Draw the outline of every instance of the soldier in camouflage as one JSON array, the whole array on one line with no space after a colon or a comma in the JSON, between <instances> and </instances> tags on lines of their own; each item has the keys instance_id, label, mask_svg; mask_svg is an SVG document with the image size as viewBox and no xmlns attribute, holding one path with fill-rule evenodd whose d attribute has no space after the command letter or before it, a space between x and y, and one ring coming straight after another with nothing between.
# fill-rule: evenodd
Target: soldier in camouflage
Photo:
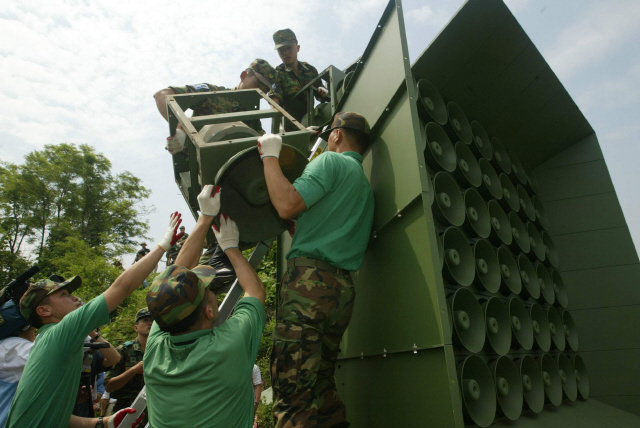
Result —
<instances>
[{"instance_id":1,"label":"soldier in camouflage","mask_svg":"<svg viewBox=\"0 0 640 428\"><path fill-rule=\"evenodd\" d=\"M275 81L268 95L299 122L307 112L307 98L306 94L293 98L301 89L319 75L316 68L305 62L298 61L298 53L300 49L296 36L291 29L277 30L273 36L275 47L283 63L276 67ZM318 89L316 95L317 100L325 99L328 93L327 89L322 86L319 80L314 86ZM290 121L285 120L285 130L290 131L298 130Z\"/></svg>"},{"instance_id":2,"label":"soldier in camouflage","mask_svg":"<svg viewBox=\"0 0 640 428\"><path fill-rule=\"evenodd\" d=\"M144 385L143 368L143 358L150 330L153 320L149 311L146 307L138 311L136 315L134 329L137 333L137 337L135 340L126 342L117 348L118 351L121 356L120 362L114 366L105 376L104 382L106 391L110 393L112 398L117 399L114 410L130 407Z\"/></svg>"},{"instance_id":3,"label":"soldier in camouflage","mask_svg":"<svg viewBox=\"0 0 640 428\"><path fill-rule=\"evenodd\" d=\"M271 87L275 79L275 70L268 62L262 59L256 59L240 75L240 83L233 90L257 88L266 93ZM193 110L193 116L210 115L246 111L237 101L227 97L217 97L203 100L189 107ZM169 120L165 96L169 95L199 92L226 91L231 89L206 83L183 86L174 86L158 91L154 96L158 110L165 120ZM167 149L172 155L183 149L186 136L179 124L175 135L167 139ZM259 120L244 122L261 135L265 133L262 128Z\"/></svg>"},{"instance_id":4,"label":"soldier in camouflage","mask_svg":"<svg viewBox=\"0 0 640 428\"><path fill-rule=\"evenodd\" d=\"M349 323L354 306L355 294L351 273L361 267L372 227L374 203L373 193L362 167L363 155L368 148L370 128L365 118L357 113L341 112L336 114L331 128L319 135L328 142L328 150L318 156L307 165L302 175L292 184L283 176L278 160L282 141L279 135L265 135L258 140L269 196L282 219L298 218L290 250L287 254L287 270L277 291L277 310L271 361L271 370L274 395L274 414L278 427L290 428L311 426L334 427L349 427L345 406L337 395L334 374L341 339Z\"/></svg>"}]
</instances>

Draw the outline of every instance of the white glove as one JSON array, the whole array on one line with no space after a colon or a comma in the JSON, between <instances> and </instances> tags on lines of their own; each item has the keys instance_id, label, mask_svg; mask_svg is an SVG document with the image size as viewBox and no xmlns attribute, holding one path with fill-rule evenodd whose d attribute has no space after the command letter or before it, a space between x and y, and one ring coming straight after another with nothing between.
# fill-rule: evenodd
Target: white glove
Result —
<instances>
[{"instance_id":1,"label":"white glove","mask_svg":"<svg viewBox=\"0 0 640 428\"><path fill-rule=\"evenodd\" d=\"M167 138L166 149L169 153L173 155L182 151L185 145L186 135L181 129L176 129L176 133L172 136Z\"/></svg>"},{"instance_id":2,"label":"white glove","mask_svg":"<svg viewBox=\"0 0 640 428\"><path fill-rule=\"evenodd\" d=\"M319 97L326 97L328 94L328 90L326 88L322 87L318 87L317 89Z\"/></svg>"},{"instance_id":3,"label":"white glove","mask_svg":"<svg viewBox=\"0 0 640 428\"><path fill-rule=\"evenodd\" d=\"M212 226L218 244L223 251L233 248L239 248L239 230L236 224L232 219L225 215L219 215L220 226L219 231L216 225Z\"/></svg>"},{"instance_id":4,"label":"white glove","mask_svg":"<svg viewBox=\"0 0 640 428\"><path fill-rule=\"evenodd\" d=\"M197 198L201 213L207 216L215 216L219 214L220 208L220 201L221 187L212 185L205 185L200 193Z\"/></svg>"},{"instance_id":5,"label":"white glove","mask_svg":"<svg viewBox=\"0 0 640 428\"><path fill-rule=\"evenodd\" d=\"M113 415L109 416L106 428L115 428L119 427L124 418L129 414L133 414L136 413L136 409L132 408L125 408L120 410ZM142 413L140 417L132 424L133 427L137 426L142 420L144 414Z\"/></svg>"},{"instance_id":6,"label":"white glove","mask_svg":"<svg viewBox=\"0 0 640 428\"><path fill-rule=\"evenodd\" d=\"M282 144L282 140L279 135L271 134L266 134L258 139L258 146L261 159L263 159L266 157L272 157L279 158L279 156Z\"/></svg>"},{"instance_id":7,"label":"white glove","mask_svg":"<svg viewBox=\"0 0 640 428\"><path fill-rule=\"evenodd\" d=\"M172 239L176 233L177 229L181 222L181 213L176 212L172 214L171 213L169 226L165 234L162 239L157 245L162 248L165 252L169 250L171 246Z\"/></svg>"}]
</instances>

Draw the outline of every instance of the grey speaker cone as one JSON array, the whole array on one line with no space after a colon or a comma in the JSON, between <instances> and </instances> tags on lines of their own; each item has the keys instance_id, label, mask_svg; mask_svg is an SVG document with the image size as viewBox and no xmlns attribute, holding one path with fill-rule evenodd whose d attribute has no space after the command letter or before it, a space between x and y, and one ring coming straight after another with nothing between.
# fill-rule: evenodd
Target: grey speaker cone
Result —
<instances>
[{"instance_id":1,"label":"grey speaker cone","mask_svg":"<svg viewBox=\"0 0 640 428\"><path fill-rule=\"evenodd\" d=\"M499 298L492 297L485 301L481 305L483 310L486 330L486 337L485 346L499 355L507 355L510 349L512 337L511 328L511 323L508 310Z\"/></svg>"},{"instance_id":2,"label":"grey speaker cone","mask_svg":"<svg viewBox=\"0 0 640 428\"><path fill-rule=\"evenodd\" d=\"M473 153L465 143L458 141L454 146L457 162L457 167L454 172L454 175L460 184L464 187L479 187L482 182L482 176L479 165Z\"/></svg>"},{"instance_id":3,"label":"grey speaker cone","mask_svg":"<svg viewBox=\"0 0 640 428\"><path fill-rule=\"evenodd\" d=\"M467 117L461 107L453 101L447 102L447 112L449 120L447 124L447 128L450 132L454 140L459 140L467 144L471 144L473 135L472 134L471 126Z\"/></svg>"},{"instance_id":4,"label":"grey speaker cone","mask_svg":"<svg viewBox=\"0 0 640 428\"><path fill-rule=\"evenodd\" d=\"M577 389L576 376L571 361L568 356L564 353L560 353L557 357L557 363L558 367L563 391L565 396L571 401L576 401L578 392Z\"/></svg>"},{"instance_id":5,"label":"grey speaker cone","mask_svg":"<svg viewBox=\"0 0 640 428\"><path fill-rule=\"evenodd\" d=\"M555 268L559 267L559 259L555 245L550 235L546 231L542 231L541 234L543 244L545 248L545 254L547 263L551 266Z\"/></svg>"},{"instance_id":6,"label":"grey speaker cone","mask_svg":"<svg viewBox=\"0 0 640 428\"><path fill-rule=\"evenodd\" d=\"M532 322L532 326L534 338L534 347L543 351L544 352L549 352L551 345L551 341L550 324L543 308L538 304L534 303L530 309L530 315Z\"/></svg>"},{"instance_id":7,"label":"grey speaker cone","mask_svg":"<svg viewBox=\"0 0 640 428\"><path fill-rule=\"evenodd\" d=\"M417 103L420 117L425 123L427 122L434 121L440 125L444 125L447 123L448 117L444 101L434 85L426 79L421 79L417 82L417 86L419 99Z\"/></svg>"},{"instance_id":8,"label":"grey speaker cone","mask_svg":"<svg viewBox=\"0 0 640 428\"><path fill-rule=\"evenodd\" d=\"M430 122L424 127L425 149L425 159L430 168L435 171L443 170L449 172L453 172L456 168L456 154L452 143L444 130L436 122Z\"/></svg>"},{"instance_id":9,"label":"grey speaker cone","mask_svg":"<svg viewBox=\"0 0 640 428\"><path fill-rule=\"evenodd\" d=\"M562 320L566 341L572 351L577 352L579 348L579 341L576 326L570 314L567 310L563 310L560 314Z\"/></svg>"},{"instance_id":10,"label":"grey speaker cone","mask_svg":"<svg viewBox=\"0 0 640 428\"><path fill-rule=\"evenodd\" d=\"M547 317L549 321L550 325L550 330L552 339L552 343L555 348L560 351L565 351L565 343L564 325L560 316L553 306L547 309Z\"/></svg>"},{"instance_id":11,"label":"grey speaker cone","mask_svg":"<svg viewBox=\"0 0 640 428\"><path fill-rule=\"evenodd\" d=\"M572 363L576 377L577 386L579 395L581 399L585 400L589 398L589 379L587 370L583 360L578 354L573 356Z\"/></svg>"},{"instance_id":12,"label":"grey speaker cone","mask_svg":"<svg viewBox=\"0 0 640 428\"><path fill-rule=\"evenodd\" d=\"M491 225L490 240L497 246L503 244L509 245L512 241L512 237L511 230L508 218L504 211L500 206L498 202L494 200L490 200L488 204Z\"/></svg>"},{"instance_id":13,"label":"grey speaker cone","mask_svg":"<svg viewBox=\"0 0 640 428\"><path fill-rule=\"evenodd\" d=\"M525 164L523 164L526 176L527 176L527 184L526 184L529 191L533 194L540 194L540 187L536 176L532 170Z\"/></svg>"},{"instance_id":14,"label":"grey speaker cone","mask_svg":"<svg viewBox=\"0 0 640 428\"><path fill-rule=\"evenodd\" d=\"M458 367L458 374L461 391L463 411L466 421L481 427L489 427L495 418L496 408L496 391L491 372L488 367L480 357L473 355L469 355Z\"/></svg>"},{"instance_id":15,"label":"grey speaker cone","mask_svg":"<svg viewBox=\"0 0 640 428\"><path fill-rule=\"evenodd\" d=\"M548 354L545 354L537 360L542 372L545 394L549 402L556 406L560 405L562 401L562 386L559 371L556 363L552 357Z\"/></svg>"},{"instance_id":16,"label":"grey speaker cone","mask_svg":"<svg viewBox=\"0 0 640 428\"><path fill-rule=\"evenodd\" d=\"M532 223L528 222L526 225L529 236L531 249L529 253L531 259L533 260L537 259L541 261L545 261L546 256L546 252L544 244L542 237L536 227Z\"/></svg>"},{"instance_id":17,"label":"grey speaker cone","mask_svg":"<svg viewBox=\"0 0 640 428\"><path fill-rule=\"evenodd\" d=\"M512 237L512 242L510 246L511 250L516 254L522 252L527 254L530 250L530 244L529 235L525 226L521 220L518 216L516 212L510 212L508 216L509 221L511 229Z\"/></svg>"},{"instance_id":18,"label":"grey speaker cone","mask_svg":"<svg viewBox=\"0 0 640 428\"><path fill-rule=\"evenodd\" d=\"M545 393L544 392L544 383L540 367L536 363L533 357L529 355L526 355L518 361L519 370L522 381L524 401L532 412L537 413L541 412L544 406Z\"/></svg>"},{"instance_id":19,"label":"grey speaker cone","mask_svg":"<svg viewBox=\"0 0 640 428\"><path fill-rule=\"evenodd\" d=\"M520 209L519 213L523 220L527 220L532 222L535 221L535 208L531 199L523 186L519 184L516 187L520 204Z\"/></svg>"},{"instance_id":20,"label":"grey speaker cone","mask_svg":"<svg viewBox=\"0 0 640 428\"><path fill-rule=\"evenodd\" d=\"M474 261L473 252L464 233L454 227L448 227L442 235L443 240L444 254L444 262L443 275L446 280L453 284L458 284L464 286L468 286L472 284L475 274Z\"/></svg>"},{"instance_id":21,"label":"grey speaker cone","mask_svg":"<svg viewBox=\"0 0 640 428\"><path fill-rule=\"evenodd\" d=\"M502 189L502 197L500 200L501 204L506 211L511 211L518 212L520 209L520 204L519 199L516 188L513 184L509 178L505 173L500 173L499 178Z\"/></svg>"},{"instance_id":22,"label":"grey speaker cone","mask_svg":"<svg viewBox=\"0 0 640 428\"><path fill-rule=\"evenodd\" d=\"M432 211L435 218L441 225L448 225L461 226L464 222L465 217L464 202L460 189L451 175L445 172L438 172L434 177L434 181L435 202L432 206Z\"/></svg>"},{"instance_id":23,"label":"grey speaker cone","mask_svg":"<svg viewBox=\"0 0 640 428\"><path fill-rule=\"evenodd\" d=\"M556 300L557 304L564 308L568 308L568 296L564 282L560 274L557 270L553 269L550 271L552 279L554 291L556 295Z\"/></svg>"},{"instance_id":24,"label":"grey speaker cone","mask_svg":"<svg viewBox=\"0 0 640 428\"><path fill-rule=\"evenodd\" d=\"M500 246L497 251L500 268L501 278L502 278L500 290L504 295L509 295L510 293L519 294L522 288L522 284L517 263L509 249L504 246Z\"/></svg>"},{"instance_id":25,"label":"grey speaker cone","mask_svg":"<svg viewBox=\"0 0 640 428\"><path fill-rule=\"evenodd\" d=\"M552 306L555 302L555 293L552 278L549 272L545 266L540 262L536 262L534 265L538 278L539 285L540 291L540 301L541 301Z\"/></svg>"},{"instance_id":26,"label":"grey speaker cone","mask_svg":"<svg viewBox=\"0 0 640 428\"><path fill-rule=\"evenodd\" d=\"M540 289L536 270L525 254L520 254L517 259L517 261L523 286L522 290L520 294L525 299L529 298L538 299L540 296Z\"/></svg>"},{"instance_id":27,"label":"grey speaker cone","mask_svg":"<svg viewBox=\"0 0 640 428\"><path fill-rule=\"evenodd\" d=\"M493 150L491 145L491 141L488 135L482 126L478 121L474 120L470 122L473 136L471 145L470 145L475 154L479 157L482 157L490 161L493 157Z\"/></svg>"},{"instance_id":28,"label":"grey speaker cone","mask_svg":"<svg viewBox=\"0 0 640 428\"><path fill-rule=\"evenodd\" d=\"M508 356L502 356L490 363L490 368L492 372L496 389L498 406L499 411L511 420L517 420L521 415L523 403L523 387L518 369Z\"/></svg>"},{"instance_id":29,"label":"grey speaker cone","mask_svg":"<svg viewBox=\"0 0 640 428\"><path fill-rule=\"evenodd\" d=\"M550 223L547 215L546 210L539 197L533 196L531 199L534 207L536 219L536 225L541 228L548 231L550 227Z\"/></svg>"},{"instance_id":30,"label":"grey speaker cone","mask_svg":"<svg viewBox=\"0 0 640 428\"><path fill-rule=\"evenodd\" d=\"M479 193L474 189L467 189L464 194L465 215L464 228L471 236L477 236L481 238L486 238L490 235L491 227L489 212L487 204Z\"/></svg>"},{"instance_id":31,"label":"grey speaker cone","mask_svg":"<svg viewBox=\"0 0 640 428\"><path fill-rule=\"evenodd\" d=\"M455 293L448 297L448 301L453 323L452 328L452 340L455 346L473 353L481 351L485 342L485 325L483 312L481 307L472 292L465 288L460 288Z\"/></svg>"},{"instance_id":32,"label":"grey speaker cone","mask_svg":"<svg viewBox=\"0 0 640 428\"><path fill-rule=\"evenodd\" d=\"M511 174L511 162L507 151L502 143L498 138L494 136L491 140L493 151L493 156L492 163L496 169L507 174Z\"/></svg>"},{"instance_id":33,"label":"grey speaker cone","mask_svg":"<svg viewBox=\"0 0 640 428\"><path fill-rule=\"evenodd\" d=\"M501 199L503 195L502 186L499 177L487 159L481 158L478 162L482 177L482 182L479 188L479 190L484 197L488 199Z\"/></svg>"},{"instance_id":34,"label":"grey speaker cone","mask_svg":"<svg viewBox=\"0 0 640 428\"><path fill-rule=\"evenodd\" d=\"M472 245L475 259L475 263L476 275L474 281L474 285L480 290L485 290L491 293L497 293L500 287L501 278L498 260L496 253L491 245L487 240L479 239Z\"/></svg>"},{"instance_id":35,"label":"grey speaker cone","mask_svg":"<svg viewBox=\"0 0 640 428\"><path fill-rule=\"evenodd\" d=\"M511 173L517 180L521 185L526 185L528 182L525 170L517 155L512 150L507 152L511 161L511 166L512 168Z\"/></svg>"},{"instance_id":36,"label":"grey speaker cone","mask_svg":"<svg viewBox=\"0 0 640 428\"><path fill-rule=\"evenodd\" d=\"M534 339L531 320L528 312L522 301L519 298L515 297L509 300L509 312L513 336L512 337L512 347L515 349L522 349L528 351L532 349Z\"/></svg>"}]
</instances>

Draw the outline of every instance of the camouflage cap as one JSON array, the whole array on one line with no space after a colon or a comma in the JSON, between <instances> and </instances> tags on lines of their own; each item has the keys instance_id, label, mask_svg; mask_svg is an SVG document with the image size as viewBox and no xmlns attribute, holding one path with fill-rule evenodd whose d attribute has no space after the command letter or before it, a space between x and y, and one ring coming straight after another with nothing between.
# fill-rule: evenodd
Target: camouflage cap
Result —
<instances>
[{"instance_id":1,"label":"camouflage cap","mask_svg":"<svg viewBox=\"0 0 640 428\"><path fill-rule=\"evenodd\" d=\"M297 44L297 39L295 34L292 30L287 28L287 29L280 30L276 31L273 35L273 39L275 43L275 48L276 50L281 47L287 45L293 45Z\"/></svg>"},{"instance_id":2,"label":"camouflage cap","mask_svg":"<svg viewBox=\"0 0 640 428\"><path fill-rule=\"evenodd\" d=\"M181 321L190 315L198 306L204 297L206 289L215 275L215 269L209 266L198 266L191 270L177 265L173 265L157 276L148 290L146 299L149 311L151 315L160 327L168 327Z\"/></svg>"},{"instance_id":3,"label":"camouflage cap","mask_svg":"<svg viewBox=\"0 0 640 428\"><path fill-rule=\"evenodd\" d=\"M79 288L82 282L81 278L78 276L74 276L68 280L61 282L57 282L50 279L44 279L30 285L29 287L20 300L20 311L23 317L28 321L42 300L49 295L62 288L66 287L70 294Z\"/></svg>"},{"instance_id":4,"label":"camouflage cap","mask_svg":"<svg viewBox=\"0 0 640 428\"><path fill-rule=\"evenodd\" d=\"M265 85L269 90L275 81L275 69L264 59L256 58L250 65L247 69L247 71L251 70L255 74L259 81Z\"/></svg>"},{"instance_id":5,"label":"camouflage cap","mask_svg":"<svg viewBox=\"0 0 640 428\"><path fill-rule=\"evenodd\" d=\"M151 317L151 315L148 309L149 308L141 308L136 314L135 319L135 323L136 323L141 319L147 317Z\"/></svg>"},{"instance_id":6,"label":"camouflage cap","mask_svg":"<svg viewBox=\"0 0 640 428\"><path fill-rule=\"evenodd\" d=\"M335 114L331 128L328 129L320 133L318 137L326 141L328 141L329 134L336 128L347 128L360 131L369 136L370 132L370 125L364 116L353 112L339 112Z\"/></svg>"}]
</instances>

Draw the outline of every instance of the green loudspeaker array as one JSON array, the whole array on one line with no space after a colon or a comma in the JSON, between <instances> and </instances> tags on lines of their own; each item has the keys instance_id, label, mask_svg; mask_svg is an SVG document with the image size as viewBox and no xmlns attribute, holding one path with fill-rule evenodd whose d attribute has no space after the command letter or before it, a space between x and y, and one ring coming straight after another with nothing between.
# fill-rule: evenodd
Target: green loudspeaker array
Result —
<instances>
[{"instance_id":1,"label":"green loudspeaker array","mask_svg":"<svg viewBox=\"0 0 640 428\"><path fill-rule=\"evenodd\" d=\"M435 171L442 170L452 172L456 169L456 154L451 141L444 130L436 122L430 122L424 127L425 149L425 159L428 165Z\"/></svg>"},{"instance_id":2,"label":"green loudspeaker array","mask_svg":"<svg viewBox=\"0 0 640 428\"><path fill-rule=\"evenodd\" d=\"M450 227L445 230L442 236L444 252L444 260L443 277L452 284L458 284L464 286L472 285L475 274L474 261L473 252L463 232L454 227Z\"/></svg>"},{"instance_id":3,"label":"green loudspeaker array","mask_svg":"<svg viewBox=\"0 0 640 428\"><path fill-rule=\"evenodd\" d=\"M522 301L519 298L515 297L509 300L509 304L508 306L513 336L512 337L512 347L515 349L521 349L528 351L532 349L533 343L533 333L531 319L527 310Z\"/></svg>"},{"instance_id":4,"label":"green loudspeaker array","mask_svg":"<svg viewBox=\"0 0 640 428\"><path fill-rule=\"evenodd\" d=\"M500 246L497 251L498 259L500 265L501 283L500 291L505 295L509 295L511 293L518 295L521 291L522 287L522 283L517 263L512 254L506 246Z\"/></svg>"},{"instance_id":5,"label":"green loudspeaker array","mask_svg":"<svg viewBox=\"0 0 640 428\"><path fill-rule=\"evenodd\" d=\"M474 281L474 285L480 290L485 290L491 293L497 293L500 287L501 278L500 273L500 269L496 253L489 242L483 239L478 239L473 245L476 273Z\"/></svg>"},{"instance_id":6,"label":"green loudspeaker array","mask_svg":"<svg viewBox=\"0 0 640 428\"><path fill-rule=\"evenodd\" d=\"M511 211L518 212L520 209L520 204L519 199L517 194L517 190L506 173L500 173L499 178L500 183L502 188L502 197L500 200L502 207L507 211Z\"/></svg>"},{"instance_id":7,"label":"green loudspeaker array","mask_svg":"<svg viewBox=\"0 0 640 428\"><path fill-rule=\"evenodd\" d=\"M541 234L542 240L545 250L545 259L548 265L553 266L551 267L557 268L559 264L559 259L555 245L550 235L546 231L542 231Z\"/></svg>"},{"instance_id":8,"label":"green loudspeaker array","mask_svg":"<svg viewBox=\"0 0 640 428\"><path fill-rule=\"evenodd\" d=\"M463 411L466 420L471 423L481 427L489 427L495 418L496 408L496 392L494 383L491 372L483 360L479 356L471 355L464 359L464 361L458 365L458 375L461 391Z\"/></svg>"},{"instance_id":9,"label":"green loudspeaker array","mask_svg":"<svg viewBox=\"0 0 640 428\"><path fill-rule=\"evenodd\" d=\"M540 289L536 271L533 265L525 254L520 254L517 259L518 266L523 286L520 295L525 299L529 298L538 299L540 296Z\"/></svg>"},{"instance_id":10,"label":"green loudspeaker array","mask_svg":"<svg viewBox=\"0 0 640 428\"><path fill-rule=\"evenodd\" d=\"M543 382L544 383L545 395L548 401L555 406L559 406L562 402L563 391L562 390L562 384L558 367L552 356L546 353L539 358L538 359L538 364L542 372Z\"/></svg>"},{"instance_id":11,"label":"green loudspeaker array","mask_svg":"<svg viewBox=\"0 0 640 428\"><path fill-rule=\"evenodd\" d=\"M420 79L417 84L419 98L418 107L418 112L422 121L426 123L432 121L436 122L440 125L444 125L447 123L448 117L445 104L440 94L435 87L427 79Z\"/></svg>"},{"instance_id":12,"label":"green loudspeaker array","mask_svg":"<svg viewBox=\"0 0 640 428\"><path fill-rule=\"evenodd\" d=\"M511 173L512 168L510 159L506 149L502 143L498 138L494 136L491 140L491 143L493 151L493 156L492 163L496 169L508 175Z\"/></svg>"},{"instance_id":13,"label":"green loudspeaker array","mask_svg":"<svg viewBox=\"0 0 640 428\"><path fill-rule=\"evenodd\" d=\"M545 388L541 370L539 366L531 355L526 355L517 362L522 382L524 402L531 411L535 413L541 412L544 406L545 396L544 388Z\"/></svg>"},{"instance_id":14,"label":"green loudspeaker array","mask_svg":"<svg viewBox=\"0 0 640 428\"><path fill-rule=\"evenodd\" d=\"M534 207L536 219L536 225L541 228L545 230L549 230L550 224L546 211L539 197L533 196L531 199Z\"/></svg>"},{"instance_id":15,"label":"green loudspeaker array","mask_svg":"<svg viewBox=\"0 0 640 428\"><path fill-rule=\"evenodd\" d=\"M495 170L487 159L481 158L478 162L481 172L482 182L479 188L480 192L485 198L489 199L493 198L498 200L502 198L503 194L502 188L499 177Z\"/></svg>"},{"instance_id":16,"label":"green loudspeaker array","mask_svg":"<svg viewBox=\"0 0 640 428\"><path fill-rule=\"evenodd\" d=\"M574 355L572 360L572 364L574 371L576 379L578 393L581 399L585 400L589 398L589 379L587 370L583 360L579 355Z\"/></svg>"},{"instance_id":17,"label":"green loudspeaker array","mask_svg":"<svg viewBox=\"0 0 640 428\"><path fill-rule=\"evenodd\" d=\"M434 187L435 199L432 209L434 216L441 225L445 226L449 225L460 226L465 222L465 206L463 197L455 180L452 176L445 172L440 171L434 177L433 183Z\"/></svg>"},{"instance_id":18,"label":"green loudspeaker array","mask_svg":"<svg viewBox=\"0 0 640 428\"><path fill-rule=\"evenodd\" d=\"M469 146L459 140L455 145L455 151L458 167L454 170L454 175L462 187L468 188L469 187L479 187L482 183L482 176L479 165L475 157L469 148Z\"/></svg>"},{"instance_id":19,"label":"green loudspeaker array","mask_svg":"<svg viewBox=\"0 0 640 428\"><path fill-rule=\"evenodd\" d=\"M485 323L482 309L472 292L465 288L461 288L448 297L449 310L452 317L452 339L455 346L470 352L476 353L481 351L485 342Z\"/></svg>"},{"instance_id":20,"label":"green loudspeaker array","mask_svg":"<svg viewBox=\"0 0 640 428\"><path fill-rule=\"evenodd\" d=\"M575 372L570 359L564 352L557 355L557 363L563 391L567 399L574 402L577 398L577 386Z\"/></svg>"},{"instance_id":21,"label":"green loudspeaker array","mask_svg":"<svg viewBox=\"0 0 640 428\"><path fill-rule=\"evenodd\" d=\"M496 297L492 297L481 304L485 319L486 335L485 348L491 350L499 355L507 355L510 349L512 337L511 328L511 322L509 316L509 312L500 299Z\"/></svg>"},{"instance_id":22,"label":"green loudspeaker array","mask_svg":"<svg viewBox=\"0 0 640 428\"><path fill-rule=\"evenodd\" d=\"M528 181L527 182L527 177L524 168L517 155L511 149L508 153L511 163L512 168L511 173L514 178L514 183L517 181L521 185L526 185Z\"/></svg>"},{"instance_id":23,"label":"green loudspeaker array","mask_svg":"<svg viewBox=\"0 0 640 428\"><path fill-rule=\"evenodd\" d=\"M511 420L515 420L519 418L522 411L523 401L523 392L522 383L518 369L509 357L505 356L501 356L490 364L490 368L493 376L497 395L497 400L499 412Z\"/></svg>"},{"instance_id":24,"label":"green loudspeaker array","mask_svg":"<svg viewBox=\"0 0 640 428\"><path fill-rule=\"evenodd\" d=\"M551 273L554 291L556 295L556 303L563 308L568 308L568 294L565 287L564 282L560 274L557 270L553 269L552 268Z\"/></svg>"},{"instance_id":25,"label":"green loudspeaker array","mask_svg":"<svg viewBox=\"0 0 640 428\"><path fill-rule=\"evenodd\" d=\"M561 352L565 350L566 342L565 343L564 325L560 316L553 306L547 309L547 317L549 321L550 325L550 330L552 339L552 343L555 348Z\"/></svg>"},{"instance_id":26,"label":"green loudspeaker array","mask_svg":"<svg viewBox=\"0 0 640 428\"><path fill-rule=\"evenodd\" d=\"M524 221L535 221L535 208L531 199L524 186L519 183L516 187L520 204L520 211L519 213Z\"/></svg>"},{"instance_id":27,"label":"green loudspeaker array","mask_svg":"<svg viewBox=\"0 0 640 428\"><path fill-rule=\"evenodd\" d=\"M513 239L508 218L504 211L500 206L498 202L494 200L489 200L488 206L491 226L490 239L494 245L498 246L503 244L510 245Z\"/></svg>"},{"instance_id":28,"label":"green loudspeaker array","mask_svg":"<svg viewBox=\"0 0 640 428\"><path fill-rule=\"evenodd\" d=\"M458 140L468 145L472 143L473 136L471 126L467 117L461 107L451 100L447 105L447 112L449 120L447 125L447 129L454 140Z\"/></svg>"},{"instance_id":29,"label":"green loudspeaker array","mask_svg":"<svg viewBox=\"0 0 640 428\"><path fill-rule=\"evenodd\" d=\"M538 278L538 281L541 295L539 300L552 306L555 302L555 294L552 279L550 273L541 261L534 264Z\"/></svg>"},{"instance_id":30,"label":"green loudspeaker array","mask_svg":"<svg viewBox=\"0 0 640 428\"><path fill-rule=\"evenodd\" d=\"M577 352L579 347L579 342L575 324L570 314L567 310L562 310L560 316L562 320L563 328L564 333L568 344L572 351Z\"/></svg>"},{"instance_id":31,"label":"green loudspeaker array","mask_svg":"<svg viewBox=\"0 0 640 428\"><path fill-rule=\"evenodd\" d=\"M491 232L491 226L488 206L480 194L474 189L469 188L464 193L465 217L463 226L470 236L476 236L480 238L488 238Z\"/></svg>"},{"instance_id":32,"label":"green loudspeaker array","mask_svg":"<svg viewBox=\"0 0 640 428\"><path fill-rule=\"evenodd\" d=\"M550 324L543 308L538 304L534 303L530 308L530 315L532 323L532 327L534 338L534 347L544 352L549 352L551 345L551 339Z\"/></svg>"},{"instance_id":33,"label":"green loudspeaker array","mask_svg":"<svg viewBox=\"0 0 640 428\"><path fill-rule=\"evenodd\" d=\"M540 187L536 177L535 176L530 168L525 164L523 164L526 176L527 176L527 181L526 185L529 191L533 194L540 194Z\"/></svg>"},{"instance_id":34,"label":"green loudspeaker array","mask_svg":"<svg viewBox=\"0 0 640 428\"><path fill-rule=\"evenodd\" d=\"M490 139L488 135L480 123L474 120L470 122L473 136L471 145L470 146L475 155L480 158L484 158L490 161L493 157L493 152Z\"/></svg>"},{"instance_id":35,"label":"green loudspeaker array","mask_svg":"<svg viewBox=\"0 0 640 428\"><path fill-rule=\"evenodd\" d=\"M512 239L513 237L510 247L513 252L517 254L520 252L527 253L530 251L530 244L529 235L526 228L524 224L517 214L516 212L510 212L508 216L509 222L511 227Z\"/></svg>"},{"instance_id":36,"label":"green loudspeaker array","mask_svg":"<svg viewBox=\"0 0 640 428\"><path fill-rule=\"evenodd\" d=\"M527 230L529 237L531 249L529 253L530 258L533 260L537 259L541 261L544 261L546 257L546 253L544 243L541 235L535 226L531 223L526 223Z\"/></svg>"}]
</instances>

